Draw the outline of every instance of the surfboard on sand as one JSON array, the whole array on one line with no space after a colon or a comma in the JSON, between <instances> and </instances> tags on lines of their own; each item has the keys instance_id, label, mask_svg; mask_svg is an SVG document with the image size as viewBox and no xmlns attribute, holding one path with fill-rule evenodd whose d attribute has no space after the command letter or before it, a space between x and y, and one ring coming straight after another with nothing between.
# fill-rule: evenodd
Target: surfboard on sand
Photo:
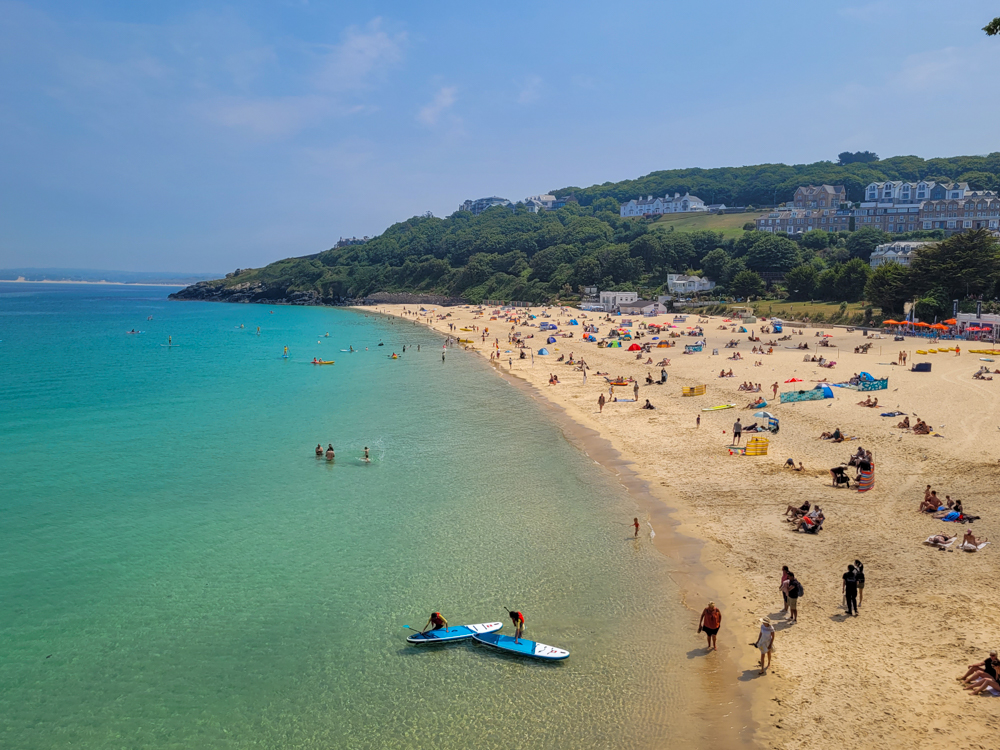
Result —
<instances>
[{"instance_id":1,"label":"surfboard on sand","mask_svg":"<svg viewBox=\"0 0 1000 750\"><path fill-rule=\"evenodd\" d=\"M566 650L539 643L525 638L520 638L516 644L514 637L494 632L482 635L478 634L472 636L478 642L513 654L550 661L567 659L570 653Z\"/></svg>"},{"instance_id":2,"label":"surfboard on sand","mask_svg":"<svg viewBox=\"0 0 1000 750\"><path fill-rule=\"evenodd\" d=\"M437 629L421 633L414 633L407 638L408 642L414 644L431 644L468 639L477 634L487 634L498 630L503 626L502 622L453 626L446 629Z\"/></svg>"},{"instance_id":3,"label":"surfboard on sand","mask_svg":"<svg viewBox=\"0 0 1000 750\"><path fill-rule=\"evenodd\" d=\"M702 411L713 411L734 408L736 404L722 404L724 405L719 405L711 407L703 408Z\"/></svg>"}]
</instances>

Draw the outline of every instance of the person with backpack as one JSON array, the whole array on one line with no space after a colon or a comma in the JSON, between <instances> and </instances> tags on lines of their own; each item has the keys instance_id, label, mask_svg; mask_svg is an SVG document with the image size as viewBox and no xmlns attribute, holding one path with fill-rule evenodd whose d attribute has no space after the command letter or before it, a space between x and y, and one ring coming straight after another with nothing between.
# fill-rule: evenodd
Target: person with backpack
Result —
<instances>
[{"instance_id":1,"label":"person with backpack","mask_svg":"<svg viewBox=\"0 0 1000 750\"><path fill-rule=\"evenodd\" d=\"M788 589L788 599L790 622L797 623L797 602L804 592L802 585L793 572L789 572Z\"/></svg>"},{"instance_id":2,"label":"person with backpack","mask_svg":"<svg viewBox=\"0 0 1000 750\"><path fill-rule=\"evenodd\" d=\"M858 590L856 573L856 569L854 565L850 564L846 573L842 575L843 583L842 589L845 599L847 614L857 616L857 598Z\"/></svg>"}]
</instances>

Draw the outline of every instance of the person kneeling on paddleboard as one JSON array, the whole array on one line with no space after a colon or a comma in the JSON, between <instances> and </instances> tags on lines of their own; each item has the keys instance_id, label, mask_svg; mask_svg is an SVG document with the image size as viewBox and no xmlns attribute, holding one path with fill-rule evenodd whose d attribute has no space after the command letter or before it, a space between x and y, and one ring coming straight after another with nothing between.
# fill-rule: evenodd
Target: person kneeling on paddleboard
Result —
<instances>
[{"instance_id":1,"label":"person kneeling on paddleboard","mask_svg":"<svg viewBox=\"0 0 1000 750\"><path fill-rule=\"evenodd\" d=\"M447 629L448 625L447 621L440 612L433 612L430 617L422 632L425 633L430 630Z\"/></svg>"},{"instance_id":2,"label":"person kneeling on paddleboard","mask_svg":"<svg viewBox=\"0 0 1000 750\"><path fill-rule=\"evenodd\" d=\"M522 636L525 622L524 618L521 612L517 611L509 611L510 617L514 626L515 631L514 635L515 643L518 643L518 638Z\"/></svg>"}]
</instances>

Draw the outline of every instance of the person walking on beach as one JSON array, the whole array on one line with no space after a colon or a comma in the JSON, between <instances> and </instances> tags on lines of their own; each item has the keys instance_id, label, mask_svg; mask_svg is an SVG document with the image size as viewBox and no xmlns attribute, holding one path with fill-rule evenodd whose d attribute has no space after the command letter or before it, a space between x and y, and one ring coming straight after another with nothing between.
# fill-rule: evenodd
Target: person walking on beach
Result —
<instances>
[{"instance_id":1,"label":"person walking on beach","mask_svg":"<svg viewBox=\"0 0 1000 750\"><path fill-rule=\"evenodd\" d=\"M777 397L777 393L779 386L778 382L775 382L772 386L772 390L773 394L772 398L776 398Z\"/></svg>"},{"instance_id":2,"label":"person walking on beach","mask_svg":"<svg viewBox=\"0 0 1000 750\"><path fill-rule=\"evenodd\" d=\"M599 409L599 413L603 413L603 406L605 405L606 401L605 397L603 393L601 393L598 400Z\"/></svg>"},{"instance_id":3,"label":"person walking on beach","mask_svg":"<svg viewBox=\"0 0 1000 750\"><path fill-rule=\"evenodd\" d=\"M788 595L790 575L789 570L787 565L783 565L781 577L779 585L779 590L782 594L783 598L783 613L787 614L789 610L789 604Z\"/></svg>"},{"instance_id":4,"label":"person walking on beach","mask_svg":"<svg viewBox=\"0 0 1000 750\"><path fill-rule=\"evenodd\" d=\"M634 533L635 538L637 538L639 533L640 525L639 521L638 521L637 517L636 517L633 524L635 529L635 535Z\"/></svg>"},{"instance_id":5,"label":"person walking on beach","mask_svg":"<svg viewBox=\"0 0 1000 750\"><path fill-rule=\"evenodd\" d=\"M732 444L737 445L741 442L742 436L742 426L740 418L737 419L733 426L733 433Z\"/></svg>"},{"instance_id":6,"label":"person walking on beach","mask_svg":"<svg viewBox=\"0 0 1000 750\"><path fill-rule=\"evenodd\" d=\"M701 420L700 415L699 413L696 417L696 429L700 428L700 422Z\"/></svg>"},{"instance_id":7,"label":"person walking on beach","mask_svg":"<svg viewBox=\"0 0 1000 750\"><path fill-rule=\"evenodd\" d=\"M855 605L855 611L863 601L863 593L865 585L864 565L857 558L854 562L858 593L858 599Z\"/></svg>"},{"instance_id":8,"label":"person walking on beach","mask_svg":"<svg viewBox=\"0 0 1000 750\"><path fill-rule=\"evenodd\" d=\"M717 650L716 638L721 625L722 617L721 612L716 608L715 603L710 601L702 613L699 621L698 632L705 632L707 639L707 650Z\"/></svg>"},{"instance_id":9,"label":"person walking on beach","mask_svg":"<svg viewBox=\"0 0 1000 750\"><path fill-rule=\"evenodd\" d=\"M771 656L773 652L775 637L775 631L769 618L765 616L759 620L761 624L760 632L757 640L754 646L760 650L760 675L765 675L771 663ZM765 656L766 658L766 667L765 664Z\"/></svg>"},{"instance_id":10,"label":"person walking on beach","mask_svg":"<svg viewBox=\"0 0 1000 750\"><path fill-rule=\"evenodd\" d=\"M803 589L801 583L797 579L794 573L790 571L788 572L789 580L787 581L788 591L788 605L790 618L790 622L797 623L797 604L799 597L803 594Z\"/></svg>"},{"instance_id":11,"label":"person walking on beach","mask_svg":"<svg viewBox=\"0 0 1000 750\"><path fill-rule=\"evenodd\" d=\"M850 564L847 571L842 575L843 583L842 589L845 599L847 614L857 616L857 580L855 572L855 566Z\"/></svg>"},{"instance_id":12,"label":"person walking on beach","mask_svg":"<svg viewBox=\"0 0 1000 750\"><path fill-rule=\"evenodd\" d=\"M638 400L639 390L639 386L637 381L633 386L634 398L637 402Z\"/></svg>"}]
</instances>

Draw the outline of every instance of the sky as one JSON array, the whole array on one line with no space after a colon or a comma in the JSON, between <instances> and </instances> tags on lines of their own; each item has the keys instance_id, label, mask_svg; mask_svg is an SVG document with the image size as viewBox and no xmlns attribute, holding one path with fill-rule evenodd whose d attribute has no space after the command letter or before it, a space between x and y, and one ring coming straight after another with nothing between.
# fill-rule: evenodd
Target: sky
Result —
<instances>
[{"instance_id":1,"label":"sky","mask_svg":"<svg viewBox=\"0 0 1000 750\"><path fill-rule=\"evenodd\" d=\"M447 217L465 199L496 195L515 200L554 189L634 178L659 169L833 160L844 150L931 157L1000 151L996 73L1000 65L1000 38L988 38L980 29L1000 11L996 0L831 2L720 0L699 3L633 2L321 2L314 0L140 3L123 0L36 0L30 3L0 2L0 267L74 267L136 271L223 272L328 249L341 237L376 235L395 222L428 211Z\"/></svg>"}]
</instances>

